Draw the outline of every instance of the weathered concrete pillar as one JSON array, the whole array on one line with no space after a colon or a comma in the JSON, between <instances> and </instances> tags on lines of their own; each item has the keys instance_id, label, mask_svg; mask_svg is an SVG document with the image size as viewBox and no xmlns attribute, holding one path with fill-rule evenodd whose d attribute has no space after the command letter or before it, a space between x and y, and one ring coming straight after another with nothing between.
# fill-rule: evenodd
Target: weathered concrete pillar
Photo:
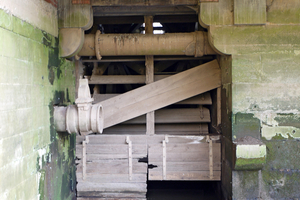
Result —
<instances>
[{"instance_id":1,"label":"weathered concrete pillar","mask_svg":"<svg viewBox=\"0 0 300 200\"><path fill-rule=\"evenodd\" d=\"M269 2L263 1L241 1L219 0L219 3L200 3L200 11L199 20L201 24L209 29L210 44L219 52L229 56L221 56L220 65L222 70L223 96L228 101L224 103L222 118L222 132L224 136L222 147L223 158L222 167L222 181L223 193L226 198L239 199L270 199L299 198L300 170L299 148L300 128L300 106L299 102L300 90L299 78L300 74L299 62L300 42L300 33L299 18L295 18L300 6L300 2L294 0ZM237 170L233 167L236 166L233 141L243 138L248 136L260 140L266 145L266 162L261 170ZM249 154L257 148L251 148ZM258 154L254 160L260 160ZM252 163L250 169L256 166Z\"/></svg>"}]
</instances>

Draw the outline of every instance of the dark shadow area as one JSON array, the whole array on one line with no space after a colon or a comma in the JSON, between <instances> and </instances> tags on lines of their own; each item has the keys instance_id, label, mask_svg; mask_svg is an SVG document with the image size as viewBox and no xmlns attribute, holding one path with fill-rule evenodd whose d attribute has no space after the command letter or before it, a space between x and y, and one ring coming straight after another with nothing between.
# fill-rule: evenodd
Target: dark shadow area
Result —
<instances>
[{"instance_id":1,"label":"dark shadow area","mask_svg":"<svg viewBox=\"0 0 300 200\"><path fill-rule=\"evenodd\" d=\"M221 193L219 188L220 182L212 181L148 181L147 190L147 200L217 200L221 199Z\"/></svg>"}]
</instances>

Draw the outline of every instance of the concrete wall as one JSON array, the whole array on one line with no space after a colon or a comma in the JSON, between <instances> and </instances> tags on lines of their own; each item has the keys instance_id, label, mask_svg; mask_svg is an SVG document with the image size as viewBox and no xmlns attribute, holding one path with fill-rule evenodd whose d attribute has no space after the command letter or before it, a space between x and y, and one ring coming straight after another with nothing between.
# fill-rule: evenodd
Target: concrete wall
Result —
<instances>
[{"instance_id":1,"label":"concrete wall","mask_svg":"<svg viewBox=\"0 0 300 200\"><path fill-rule=\"evenodd\" d=\"M57 134L54 129L52 116L54 104L73 104L75 94L75 84L74 63L58 58L57 17L57 11L56 7L43 1L31 0L33 1L0 1L0 20L0 103L0 199L73 199L76 185L74 159L75 153L75 135Z\"/></svg>"},{"instance_id":2,"label":"concrete wall","mask_svg":"<svg viewBox=\"0 0 300 200\"><path fill-rule=\"evenodd\" d=\"M222 128L228 143L223 143L227 149L230 149L230 138L234 140L246 136L250 136L262 140L267 146L267 162L261 171L233 171L232 156L229 151L224 153L225 157L223 161L223 172L228 172L223 180L223 186L225 197L236 199L267 199L300 198L299 186L300 182L300 106L300 19L299 15L300 5L298 0L270 0L265 1L261 0L252 1L259 9L254 10L246 3L251 1L221 0L217 3L201 3L200 22L209 28L212 43L220 52L231 55L232 64L227 71L223 68L223 72L229 74L223 85L224 95L227 99L227 105L226 118ZM245 9L242 13L237 9ZM229 131L232 131L231 135L227 136ZM227 118L230 122L226 124ZM231 124L230 129L227 125Z\"/></svg>"}]
</instances>

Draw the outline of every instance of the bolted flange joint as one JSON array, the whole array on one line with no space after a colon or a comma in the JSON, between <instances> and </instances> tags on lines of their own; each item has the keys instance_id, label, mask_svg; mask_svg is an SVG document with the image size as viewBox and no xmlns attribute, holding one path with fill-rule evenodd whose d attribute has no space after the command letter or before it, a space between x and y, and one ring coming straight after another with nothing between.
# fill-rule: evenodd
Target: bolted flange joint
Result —
<instances>
[{"instance_id":1,"label":"bolted flange joint","mask_svg":"<svg viewBox=\"0 0 300 200\"><path fill-rule=\"evenodd\" d=\"M93 98L91 98L87 79L79 79L78 97L75 101L76 105L71 105L66 107L58 106L54 107L54 121L55 127L58 132L68 132L69 134L74 133L78 134L85 135L92 133L102 133L103 129L103 110L102 105L98 104L92 105Z\"/></svg>"}]
</instances>

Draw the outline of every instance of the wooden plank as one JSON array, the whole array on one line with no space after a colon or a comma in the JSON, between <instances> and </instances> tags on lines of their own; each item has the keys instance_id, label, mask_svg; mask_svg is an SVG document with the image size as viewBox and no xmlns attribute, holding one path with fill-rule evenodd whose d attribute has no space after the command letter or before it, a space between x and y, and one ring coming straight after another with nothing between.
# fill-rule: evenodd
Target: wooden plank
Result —
<instances>
[{"instance_id":1,"label":"wooden plank","mask_svg":"<svg viewBox=\"0 0 300 200\"><path fill-rule=\"evenodd\" d=\"M146 76L144 75L92 75L89 81L89 84L145 84L146 80ZM154 77L155 81L161 80L165 78L170 77L170 75L155 75Z\"/></svg>"},{"instance_id":2,"label":"wooden plank","mask_svg":"<svg viewBox=\"0 0 300 200\"><path fill-rule=\"evenodd\" d=\"M210 113L208 108L203 107L202 109L198 108L194 108L176 109L162 109L155 111L155 122L156 124L163 123L206 123L210 122ZM123 124L145 124L146 122L145 115L138 117L122 123Z\"/></svg>"},{"instance_id":3,"label":"wooden plank","mask_svg":"<svg viewBox=\"0 0 300 200\"><path fill-rule=\"evenodd\" d=\"M250 0L252 1L246 0L234 0L234 24L240 24L238 25L247 24L265 24L266 22L266 0Z\"/></svg>"},{"instance_id":4,"label":"wooden plank","mask_svg":"<svg viewBox=\"0 0 300 200\"><path fill-rule=\"evenodd\" d=\"M132 180L129 180L128 178L128 174L104 174L92 173L88 173L86 176L86 177L85 181L97 183L120 183L145 182L147 181L147 175L143 174L132 174ZM76 176L76 177L78 181L82 181L82 173L78 173L77 171Z\"/></svg>"},{"instance_id":5,"label":"wooden plank","mask_svg":"<svg viewBox=\"0 0 300 200\"><path fill-rule=\"evenodd\" d=\"M128 160L99 160L97 161L91 162L87 162L86 167L86 173L106 174L113 174L111 173L120 174L127 174L128 176L128 169L129 171L128 164ZM132 169L134 174L143 174L147 173L147 163L143 163L139 162L135 159L133 159L133 169ZM80 162L77 166L77 170L78 172L82 171L82 165Z\"/></svg>"},{"instance_id":6,"label":"wooden plank","mask_svg":"<svg viewBox=\"0 0 300 200\"><path fill-rule=\"evenodd\" d=\"M88 162L92 161L101 160L114 160L123 159L127 159L128 155L126 154L88 154L86 159L87 159ZM133 154L132 157L134 159L141 159L147 157L147 153L143 153L145 154ZM81 154L76 152L76 157L79 159L83 158Z\"/></svg>"},{"instance_id":7,"label":"wooden plank","mask_svg":"<svg viewBox=\"0 0 300 200\"><path fill-rule=\"evenodd\" d=\"M217 126L220 126L221 124L221 87L217 88Z\"/></svg>"},{"instance_id":8,"label":"wooden plank","mask_svg":"<svg viewBox=\"0 0 300 200\"><path fill-rule=\"evenodd\" d=\"M215 60L199 66L185 71L164 79L125 93L121 95L101 102L104 110L104 128L112 126L144 114L183 100L219 87L221 83L220 78L220 69L217 61Z\"/></svg>"},{"instance_id":9,"label":"wooden plank","mask_svg":"<svg viewBox=\"0 0 300 200\"><path fill-rule=\"evenodd\" d=\"M90 144L92 145L87 145L86 150L87 154L118 154L127 153L128 155L128 145L126 144L123 145L119 144L114 144L116 145L111 144L107 145L103 144L99 145L95 144ZM133 154L142 154L146 152L147 152L147 146L145 145L133 145L132 150Z\"/></svg>"},{"instance_id":10,"label":"wooden plank","mask_svg":"<svg viewBox=\"0 0 300 200\"><path fill-rule=\"evenodd\" d=\"M179 135L193 135L208 134L208 125L206 124L173 124L169 125L163 124L157 124L155 127L155 133L158 134ZM146 133L146 129L145 125L133 124L121 124L105 129L102 134L128 134L132 135L133 134L137 134L141 135Z\"/></svg>"},{"instance_id":11,"label":"wooden plank","mask_svg":"<svg viewBox=\"0 0 300 200\"><path fill-rule=\"evenodd\" d=\"M204 161L194 162L167 162L166 170L167 172L172 171L209 171L210 169L208 160ZM153 162L149 163L149 164L157 166L157 167L148 170L150 171L162 171L163 169L163 162ZM220 161L218 162L215 161L213 164L213 170L221 170L221 163Z\"/></svg>"},{"instance_id":12,"label":"wooden plank","mask_svg":"<svg viewBox=\"0 0 300 200\"><path fill-rule=\"evenodd\" d=\"M137 198L140 200L141 200L146 197L146 193L144 192L129 192L117 193L113 193L97 191L77 191L77 200L81 199L81 200L85 199L86 200L95 200L111 198L119 199L122 198L122 200L128 200L125 198L133 199Z\"/></svg>"},{"instance_id":13,"label":"wooden plank","mask_svg":"<svg viewBox=\"0 0 300 200\"><path fill-rule=\"evenodd\" d=\"M175 103L176 104L193 104L198 105L196 104L201 105L212 105L212 102L211 97L209 92L207 92L202 94L201 94L191 98Z\"/></svg>"},{"instance_id":14,"label":"wooden plank","mask_svg":"<svg viewBox=\"0 0 300 200\"><path fill-rule=\"evenodd\" d=\"M151 56L145 56L146 75L146 84L149 84L154 82L154 57L150 55ZM146 134L149 135L154 135L155 133L155 115L154 111L153 111L146 113ZM144 16L145 26L145 34L153 34L153 16Z\"/></svg>"},{"instance_id":15,"label":"wooden plank","mask_svg":"<svg viewBox=\"0 0 300 200\"><path fill-rule=\"evenodd\" d=\"M210 179L209 172L210 171L188 171L190 172L184 171L185 172L177 171L167 171L167 180L211 180L220 181L221 179L221 171L214 171L214 175L212 179ZM151 180L163 180L162 173L163 172L155 171L149 171L148 179Z\"/></svg>"},{"instance_id":16,"label":"wooden plank","mask_svg":"<svg viewBox=\"0 0 300 200\"><path fill-rule=\"evenodd\" d=\"M84 182L80 181L77 185L77 191L90 191L107 192L117 192L121 193L126 191L127 192L145 192L147 191L146 186L147 188L147 184L145 183L102 183Z\"/></svg>"},{"instance_id":17,"label":"wooden plank","mask_svg":"<svg viewBox=\"0 0 300 200\"><path fill-rule=\"evenodd\" d=\"M171 143L167 144L167 154L174 152L181 153L201 152L206 152L208 155L209 151L209 147L208 143L198 143L180 144L169 144ZM162 152L162 145L148 145L148 152L149 154L154 153L158 153ZM220 151L220 143L213 143L212 146L213 146L212 148L217 152L219 149Z\"/></svg>"},{"instance_id":18,"label":"wooden plank","mask_svg":"<svg viewBox=\"0 0 300 200\"><path fill-rule=\"evenodd\" d=\"M167 156L167 162L196 162L207 161L207 163L209 159L209 155L208 152L204 152L203 151L199 152L194 152L180 153L176 152L168 153ZM163 158L163 154L162 152L158 152L152 153L149 152L148 159L148 163L150 164L158 162L161 162ZM221 153L219 152L220 153L216 153L213 155L213 159L217 162L220 162L221 158Z\"/></svg>"},{"instance_id":19,"label":"wooden plank","mask_svg":"<svg viewBox=\"0 0 300 200\"><path fill-rule=\"evenodd\" d=\"M212 102L211 97L209 92L208 92L201 94L194 97L189 98L185 100L178 102L174 103L177 104L185 104L190 105L188 104L203 105L212 105ZM94 101L93 103L98 103L105 100L115 97L121 94L95 94L93 95Z\"/></svg>"},{"instance_id":20,"label":"wooden plank","mask_svg":"<svg viewBox=\"0 0 300 200\"><path fill-rule=\"evenodd\" d=\"M105 135L101 134L103 135L89 135L89 145L94 144L125 144L126 136L127 135ZM162 135L155 135L151 136L141 135L130 135L130 138L133 144L160 144L163 139L164 141L164 136ZM206 136L180 136L168 135L169 142L172 143L206 143ZM84 138L84 136L77 136L76 139L76 144L81 144ZM214 140L219 140L220 142L220 135L210 135L210 138L214 138Z\"/></svg>"},{"instance_id":21,"label":"wooden plank","mask_svg":"<svg viewBox=\"0 0 300 200\"><path fill-rule=\"evenodd\" d=\"M199 0L163 0L165 1L157 0L147 0L149 1L141 0L130 1L128 0L108 0L110 1L104 0L92 0L91 2L93 6L131 6L129 7L136 6L197 6ZM219 0L200 0L200 2L216 2Z\"/></svg>"}]
</instances>

